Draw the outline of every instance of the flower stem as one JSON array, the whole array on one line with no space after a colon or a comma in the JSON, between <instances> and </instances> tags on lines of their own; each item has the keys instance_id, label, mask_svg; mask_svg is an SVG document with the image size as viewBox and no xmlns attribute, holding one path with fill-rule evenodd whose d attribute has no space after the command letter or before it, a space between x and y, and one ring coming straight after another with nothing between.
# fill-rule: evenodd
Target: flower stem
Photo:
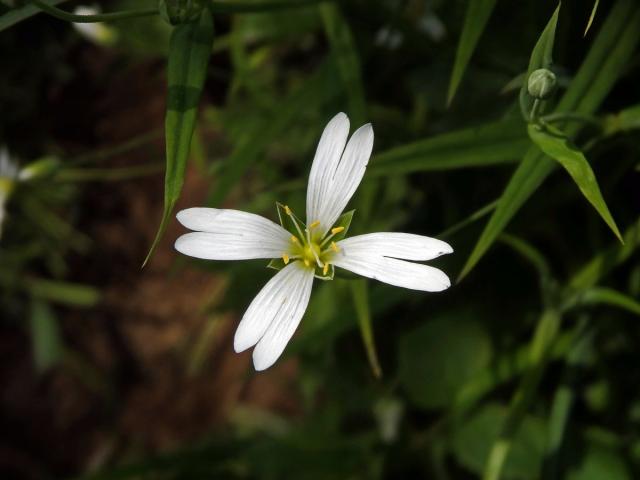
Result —
<instances>
[{"instance_id":1,"label":"flower stem","mask_svg":"<svg viewBox=\"0 0 640 480\"><path fill-rule=\"evenodd\" d=\"M149 16L158 14L157 8L138 9L125 11L92 15L83 15L73 14L46 3L41 0L32 0L32 3L42 11L58 19L75 23L93 23L110 21L138 17Z\"/></svg>"}]
</instances>

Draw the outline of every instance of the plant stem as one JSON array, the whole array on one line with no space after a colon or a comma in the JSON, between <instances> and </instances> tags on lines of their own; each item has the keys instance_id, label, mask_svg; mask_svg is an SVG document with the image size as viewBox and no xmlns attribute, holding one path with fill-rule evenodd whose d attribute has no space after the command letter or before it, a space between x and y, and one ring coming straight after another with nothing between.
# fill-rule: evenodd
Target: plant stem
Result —
<instances>
[{"instance_id":1,"label":"plant stem","mask_svg":"<svg viewBox=\"0 0 640 480\"><path fill-rule=\"evenodd\" d=\"M46 3L41 0L32 0L32 3L42 11L58 19L75 23L92 23L112 21L116 20L154 15L159 13L156 8L140 9L92 15L83 15L73 14Z\"/></svg>"}]
</instances>

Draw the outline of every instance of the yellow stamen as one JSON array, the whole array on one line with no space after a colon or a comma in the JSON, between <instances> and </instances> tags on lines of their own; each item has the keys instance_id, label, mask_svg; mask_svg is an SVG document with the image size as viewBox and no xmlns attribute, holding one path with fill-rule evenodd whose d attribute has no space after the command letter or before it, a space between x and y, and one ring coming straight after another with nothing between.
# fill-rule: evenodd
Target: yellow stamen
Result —
<instances>
[{"instance_id":1,"label":"yellow stamen","mask_svg":"<svg viewBox=\"0 0 640 480\"><path fill-rule=\"evenodd\" d=\"M304 261L304 263L306 267L310 267L311 266L309 260L305 258Z\"/></svg>"},{"instance_id":2,"label":"yellow stamen","mask_svg":"<svg viewBox=\"0 0 640 480\"><path fill-rule=\"evenodd\" d=\"M286 266L288 264L290 259L289 258L288 254L284 253L283 252L282 258Z\"/></svg>"},{"instance_id":3,"label":"yellow stamen","mask_svg":"<svg viewBox=\"0 0 640 480\"><path fill-rule=\"evenodd\" d=\"M310 230L311 229L315 228L320 225L320 221L317 220L313 222L309 225Z\"/></svg>"},{"instance_id":4,"label":"yellow stamen","mask_svg":"<svg viewBox=\"0 0 640 480\"><path fill-rule=\"evenodd\" d=\"M335 235L345 230L345 227L341 226L340 227L336 227L332 229L331 228L331 232L334 236Z\"/></svg>"},{"instance_id":5,"label":"yellow stamen","mask_svg":"<svg viewBox=\"0 0 640 480\"><path fill-rule=\"evenodd\" d=\"M284 206L285 212L288 216L291 216L292 214L292 212L290 208L286 205Z\"/></svg>"},{"instance_id":6,"label":"yellow stamen","mask_svg":"<svg viewBox=\"0 0 640 480\"><path fill-rule=\"evenodd\" d=\"M331 247L333 251L337 253L340 250L336 243L332 241L331 243Z\"/></svg>"},{"instance_id":7,"label":"yellow stamen","mask_svg":"<svg viewBox=\"0 0 640 480\"><path fill-rule=\"evenodd\" d=\"M329 266L328 262L327 264L326 262L323 268L323 275L325 275L326 276L328 272Z\"/></svg>"},{"instance_id":8,"label":"yellow stamen","mask_svg":"<svg viewBox=\"0 0 640 480\"><path fill-rule=\"evenodd\" d=\"M291 241L296 244L300 242L299 241L297 237L293 235L291 237Z\"/></svg>"}]
</instances>

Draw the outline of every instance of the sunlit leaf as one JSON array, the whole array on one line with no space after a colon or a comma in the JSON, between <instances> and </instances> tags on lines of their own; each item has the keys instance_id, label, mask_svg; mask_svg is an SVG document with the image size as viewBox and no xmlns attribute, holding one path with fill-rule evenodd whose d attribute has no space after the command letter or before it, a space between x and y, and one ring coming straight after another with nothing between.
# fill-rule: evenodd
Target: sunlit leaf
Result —
<instances>
[{"instance_id":1,"label":"sunlit leaf","mask_svg":"<svg viewBox=\"0 0 640 480\"><path fill-rule=\"evenodd\" d=\"M469 61L483 32L496 4L496 0L471 0L467 8L463 29L458 45L456 56L448 90L447 103L450 104L454 97Z\"/></svg>"},{"instance_id":2,"label":"sunlit leaf","mask_svg":"<svg viewBox=\"0 0 640 480\"><path fill-rule=\"evenodd\" d=\"M532 140L542 151L562 165L572 178L584 196L589 201L618 238L623 240L616 224L601 193L596 177L589 163L584 155L566 136L562 131L550 125L543 126L531 124L528 128L529 135Z\"/></svg>"},{"instance_id":3,"label":"sunlit leaf","mask_svg":"<svg viewBox=\"0 0 640 480\"><path fill-rule=\"evenodd\" d=\"M176 26L172 33L169 48L167 73L168 77L168 90L165 123L166 149L166 162L164 204L163 215L157 233L144 264L149 260L163 235L181 191L192 138L195 127L199 101L206 77L214 34L213 19L208 9L204 9L197 21Z\"/></svg>"}]
</instances>

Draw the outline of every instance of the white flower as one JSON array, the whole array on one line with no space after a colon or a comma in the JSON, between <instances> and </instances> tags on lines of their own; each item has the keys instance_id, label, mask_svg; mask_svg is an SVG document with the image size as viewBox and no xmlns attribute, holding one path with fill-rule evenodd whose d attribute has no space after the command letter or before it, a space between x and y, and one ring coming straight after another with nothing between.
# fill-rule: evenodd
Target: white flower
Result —
<instances>
[{"instance_id":1,"label":"white flower","mask_svg":"<svg viewBox=\"0 0 640 480\"><path fill-rule=\"evenodd\" d=\"M115 40L116 34L114 30L102 22L96 22L94 23L73 23L74 28L82 35L89 40L99 45L111 45ZM92 6L77 6L73 13L77 15L96 15L100 13L100 9Z\"/></svg>"},{"instance_id":2,"label":"white flower","mask_svg":"<svg viewBox=\"0 0 640 480\"><path fill-rule=\"evenodd\" d=\"M283 227L261 216L236 210L205 208L191 208L179 212L176 217L186 228L196 231L178 237L174 247L181 253L199 258L213 260L282 259L283 268L262 288L245 313L235 334L234 348L237 353L254 346L253 361L256 370L263 370L271 366L279 357L295 331L307 307L314 279L331 280L336 267L393 285L410 289L435 292L447 289L451 284L446 274L436 268L413 262L430 260L454 250L446 243L429 237L405 233L372 233L344 239L345 226L335 225L362 179L373 147L373 130L370 124L363 125L351 137L348 143L349 121L345 113L339 113L327 125L320 140L311 169L307 193L306 225L286 206L281 207L281 223L290 225L293 235Z\"/></svg>"}]
</instances>

